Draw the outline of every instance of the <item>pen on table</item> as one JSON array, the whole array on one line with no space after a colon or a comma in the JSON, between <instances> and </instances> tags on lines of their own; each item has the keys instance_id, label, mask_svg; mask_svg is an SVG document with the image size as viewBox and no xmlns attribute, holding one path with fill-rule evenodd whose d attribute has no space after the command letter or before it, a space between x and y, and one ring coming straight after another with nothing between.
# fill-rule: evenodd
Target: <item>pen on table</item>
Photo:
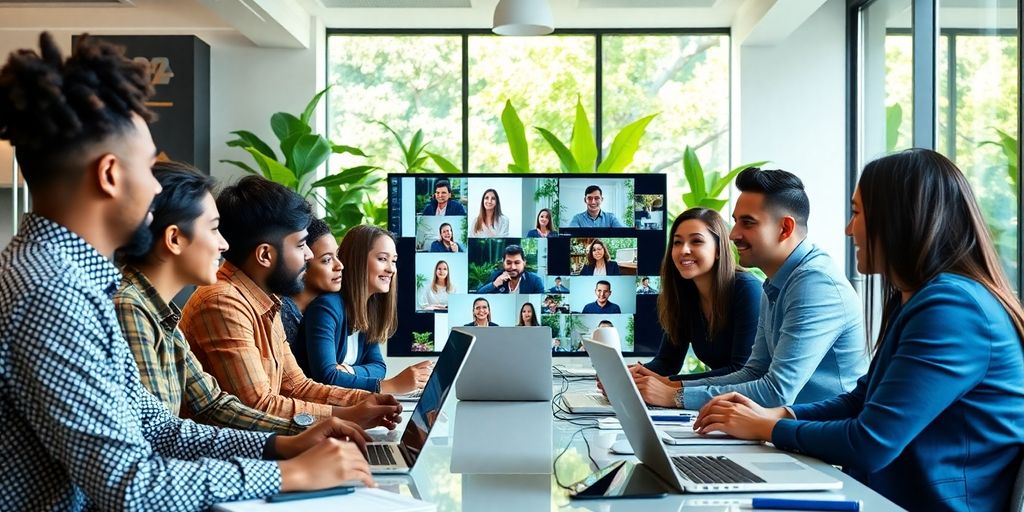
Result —
<instances>
[{"instance_id":1,"label":"pen on table","mask_svg":"<svg viewBox=\"0 0 1024 512\"><path fill-rule=\"evenodd\" d=\"M751 505L753 509L774 509L797 510L832 511L859 511L861 508L861 501L857 500L822 500L800 499L766 498L753 498Z\"/></svg>"},{"instance_id":2,"label":"pen on table","mask_svg":"<svg viewBox=\"0 0 1024 512\"><path fill-rule=\"evenodd\" d=\"M274 503L316 498L332 496L349 494L354 492L355 488L351 486L338 486L338 487L309 491L298 491L294 492L280 493L270 496L265 499L266 502Z\"/></svg>"},{"instance_id":3,"label":"pen on table","mask_svg":"<svg viewBox=\"0 0 1024 512\"><path fill-rule=\"evenodd\" d=\"M682 415L651 415L650 417L652 421L657 422L689 422L693 419L692 415L684 414Z\"/></svg>"}]
</instances>

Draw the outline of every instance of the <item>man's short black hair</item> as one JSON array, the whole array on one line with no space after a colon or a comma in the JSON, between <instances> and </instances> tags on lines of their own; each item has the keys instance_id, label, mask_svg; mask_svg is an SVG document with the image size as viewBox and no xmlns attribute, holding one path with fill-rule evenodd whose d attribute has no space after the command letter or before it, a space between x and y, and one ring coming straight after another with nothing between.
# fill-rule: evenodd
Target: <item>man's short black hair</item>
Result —
<instances>
[{"instance_id":1,"label":"man's short black hair","mask_svg":"<svg viewBox=\"0 0 1024 512\"><path fill-rule=\"evenodd\" d=\"M331 228L323 219L317 218L312 218L307 229L308 234L307 239L307 244L311 245L321 238L332 234Z\"/></svg>"},{"instance_id":2,"label":"man's short black hair","mask_svg":"<svg viewBox=\"0 0 1024 512\"><path fill-rule=\"evenodd\" d=\"M186 237L191 238L194 233L194 222L203 212L203 201L208 194L212 194L217 182L211 177L200 172L189 164L179 162L168 161L156 163L153 167L153 174L163 189L155 198L152 207L153 221L146 227L140 228L148 231L148 236L135 235L129 245L121 248L118 253L119 261L130 264L138 264L144 262L154 248L154 243L160 243L167 228L175 224Z\"/></svg>"},{"instance_id":3,"label":"man's short black hair","mask_svg":"<svg viewBox=\"0 0 1024 512\"><path fill-rule=\"evenodd\" d=\"M606 280L600 280L596 283L595 287L595 291L598 286L599 286L603 284L607 286L608 286L609 290L611 290L611 283Z\"/></svg>"},{"instance_id":4,"label":"man's short black hair","mask_svg":"<svg viewBox=\"0 0 1024 512\"><path fill-rule=\"evenodd\" d=\"M438 188L446 188L450 195L452 191L449 181L444 179L441 179L436 182L434 186L435 193Z\"/></svg>"},{"instance_id":5,"label":"man's short black hair","mask_svg":"<svg viewBox=\"0 0 1024 512\"><path fill-rule=\"evenodd\" d=\"M283 239L291 234L308 228L311 217L311 205L295 192L279 184L258 176L251 175L242 178L235 184L224 189L217 198L217 205L221 216L220 231L231 247L223 254L226 260L237 266L242 265L255 248L262 243L268 243L280 249Z\"/></svg>"},{"instance_id":6,"label":"man's short black hair","mask_svg":"<svg viewBox=\"0 0 1024 512\"><path fill-rule=\"evenodd\" d=\"M649 282L649 277L646 276L642 278L642 282Z\"/></svg>"},{"instance_id":7,"label":"man's short black hair","mask_svg":"<svg viewBox=\"0 0 1024 512\"><path fill-rule=\"evenodd\" d=\"M153 93L145 66L125 57L123 48L86 35L79 39L70 57L65 60L53 37L45 31L39 38L40 52L24 49L12 52L7 62L0 71L0 140L8 140L14 148L23 175L30 189L38 190L59 181L77 180L83 151L114 136L130 133L134 130L133 114L149 122L155 117L144 104Z\"/></svg>"},{"instance_id":8,"label":"man's short black hair","mask_svg":"<svg viewBox=\"0 0 1024 512\"><path fill-rule=\"evenodd\" d=\"M589 185L585 190L585 195L588 195L595 191L600 193L603 198L603 192L601 188L599 186L595 185Z\"/></svg>"},{"instance_id":9,"label":"man's short black hair","mask_svg":"<svg viewBox=\"0 0 1024 512\"><path fill-rule=\"evenodd\" d=\"M783 170L770 170L753 167L740 172L736 179L736 187L742 192L751 192L763 194L765 207L779 213L786 214L793 217L800 228L806 231L810 207L803 183L798 177L791 173Z\"/></svg>"},{"instance_id":10,"label":"man's short black hair","mask_svg":"<svg viewBox=\"0 0 1024 512\"><path fill-rule=\"evenodd\" d=\"M506 258L512 256L518 255L522 256L524 260L526 259L524 250L520 245L513 244L506 247L504 251L504 257Z\"/></svg>"},{"instance_id":11,"label":"man's short black hair","mask_svg":"<svg viewBox=\"0 0 1024 512\"><path fill-rule=\"evenodd\" d=\"M560 281L562 280L561 277L555 277L555 281Z\"/></svg>"}]
</instances>

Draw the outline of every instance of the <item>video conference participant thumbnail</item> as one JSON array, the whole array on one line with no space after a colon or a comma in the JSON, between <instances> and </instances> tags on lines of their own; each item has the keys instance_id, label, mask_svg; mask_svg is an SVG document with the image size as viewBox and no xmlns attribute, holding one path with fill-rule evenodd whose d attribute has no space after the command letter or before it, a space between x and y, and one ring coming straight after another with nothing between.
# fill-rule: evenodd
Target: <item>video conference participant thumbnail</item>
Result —
<instances>
[{"instance_id":1,"label":"video conference participant thumbnail","mask_svg":"<svg viewBox=\"0 0 1024 512\"><path fill-rule=\"evenodd\" d=\"M429 216L465 216L467 213L465 208L458 200L454 199L454 194L450 182L443 179L435 181L433 197L422 210L422 215Z\"/></svg>"},{"instance_id":2,"label":"video conference participant thumbnail","mask_svg":"<svg viewBox=\"0 0 1024 512\"><path fill-rule=\"evenodd\" d=\"M522 247L518 245L510 245L505 248L502 264L502 269L494 270L489 277L487 284L478 289L478 293L544 293L543 279L538 275L526 270L526 258Z\"/></svg>"},{"instance_id":3,"label":"video conference participant thumbnail","mask_svg":"<svg viewBox=\"0 0 1024 512\"><path fill-rule=\"evenodd\" d=\"M628 227L618 218L624 208L617 207L613 210L619 210L619 214L604 208L604 191L598 184L586 186L582 199L585 206L585 210L574 215L566 226L576 228L623 228ZM566 204L573 204L572 201Z\"/></svg>"},{"instance_id":4,"label":"video conference participant thumbnail","mask_svg":"<svg viewBox=\"0 0 1024 512\"><path fill-rule=\"evenodd\" d=\"M569 295L569 306L571 311L575 313L592 314L636 314L636 293L635 278L631 276L614 276L602 277L578 276L573 278L573 290Z\"/></svg>"}]
</instances>

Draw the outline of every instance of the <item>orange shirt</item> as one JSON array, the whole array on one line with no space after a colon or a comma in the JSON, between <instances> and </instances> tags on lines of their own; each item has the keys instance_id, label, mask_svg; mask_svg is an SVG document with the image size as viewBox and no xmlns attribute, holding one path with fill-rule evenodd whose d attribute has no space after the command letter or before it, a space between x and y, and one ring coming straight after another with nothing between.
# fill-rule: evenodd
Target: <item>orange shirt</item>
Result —
<instances>
[{"instance_id":1,"label":"orange shirt","mask_svg":"<svg viewBox=\"0 0 1024 512\"><path fill-rule=\"evenodd\" d=\"M290 418L299 413L308 413L320 418L331 417L331 405L354 405L369 396L368 392L317 383L306 376L298 365L286 340L279 312L281 303L278 297L269 295L239 269L225 261L217 273L218 283L198 288L183 308L180 327L203 368L214 376L223 388L237 396L247 405L273 415Z\"/></svg>"}]
</instances>

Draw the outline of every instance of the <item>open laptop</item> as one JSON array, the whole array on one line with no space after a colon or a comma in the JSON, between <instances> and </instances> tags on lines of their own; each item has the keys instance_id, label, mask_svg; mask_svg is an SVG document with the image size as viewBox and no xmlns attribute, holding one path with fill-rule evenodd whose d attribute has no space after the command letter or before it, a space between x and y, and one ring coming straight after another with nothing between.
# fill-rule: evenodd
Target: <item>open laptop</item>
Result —
<instances>
[{"instance_id":1,"label":"open laptop","mask_svg":"<svg viewBox=\"0 0 1024 512\"><path fill-rule=\"evenodd\" d=\"M563 393L561 398L564 405L571 413L578 414L605 414L610 415L616 413L611 404L597 389L590 391L575 391Z\"/></svg>"},{"instance_id":2,"label":"open laptop","mask_svg":"<svg viewBox=\"0 0 1024 512\"><path fill-rule=\"evenodd\" d=\"M842 482L812 468L792 457L782 453L732 454L726 455L710 453L669 456L666 451L620 353L615 348L584 338L584 344L624 431L638 459L676 491L697 493L825 490L842 488Z\"/></svg>"},{"instance_id":3,"label":"open laptop","mask_svg":"<svg viewBox=\"0 0 1024 512\"><path fill-rule=\"evenodd\" d=\"M446 398L474 344L476 337L457 328L452 330L446 343L423 390L422 394L407 424L399 442L375 442L367 443L367 457L372 473L377 474L406 473L412 469L439 415Z\"/></svg>"},{"instance_id":4,"label":"open laptop","mask_svg":"<svg viewBox=\"0 0 1024 512\"><path fill-rule=\"evenodd\" d=\"M472 353L467 358L456 386L456 395L459 400L468 401L476 400L489 401L550 401L552 396L551 366L552 362L550 326L537 327L468 327L458 328L476 339Z\"/></svg>"}]
</instances>

